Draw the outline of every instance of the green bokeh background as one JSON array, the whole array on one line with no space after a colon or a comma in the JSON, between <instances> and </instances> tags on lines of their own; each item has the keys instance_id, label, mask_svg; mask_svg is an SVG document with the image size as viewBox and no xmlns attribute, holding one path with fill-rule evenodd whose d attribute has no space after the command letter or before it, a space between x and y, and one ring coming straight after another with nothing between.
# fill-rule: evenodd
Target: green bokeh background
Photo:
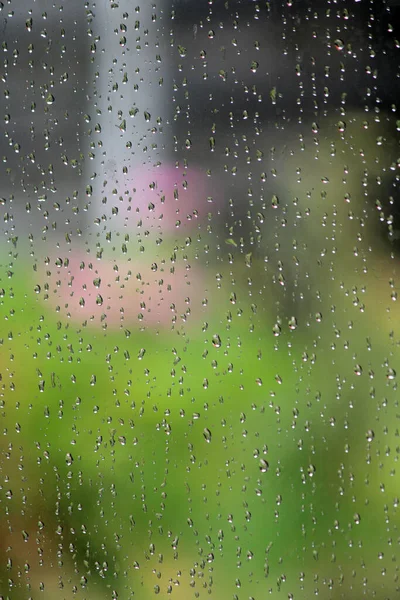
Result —
<instances>
[{"instance_id":1,"label":"green bokeh background","mask_svg":"<svg viewBox=\"0 0 400 600\"><path fill-rule=\"evenodd\" d=\"M364 307L354 302L355 294L326 280L323 320L306 308L293 331L283 318L279 337L273 334L276 295L260 295L254 311L254 296L265 277L263 262L255 258L250 269L243 268L239 254L233 278L231 266L201 320L176 325L173 331L139 330L136 326L102 330L61 319L35 291L35 275L31 277L28 263L18 258L3 267L1 366L2 416L2 591L4 598L36 598L43 582L42 598L96 598L209 597L227 598L306 597L315 593L324 598L356 598L375 593L375 597L393 597L397 588L398 502L398 400L396 375L398 342L389 322L397 316L389 312L390 289L375 272L365 275ZM251 298L245 285L249 269L253 274ZM238 289L235 306L228 300L233 289ZM214 334L220 335L220 348L212 343ZM343 273L343 279L354 282L353 273ZM328 275L328 267L321 266L321 273Z\"/></svg>"}]
</instances>

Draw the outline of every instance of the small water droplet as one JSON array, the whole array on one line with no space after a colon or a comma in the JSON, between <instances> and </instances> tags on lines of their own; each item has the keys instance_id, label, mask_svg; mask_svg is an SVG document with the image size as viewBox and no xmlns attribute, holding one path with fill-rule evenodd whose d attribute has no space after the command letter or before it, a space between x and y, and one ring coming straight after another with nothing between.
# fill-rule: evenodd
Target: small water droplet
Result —
<instances>
[{"instance_id":1,"label":"small water droplet","mask_svg":"<svg viewBox=\"0 0 400 600\"><path fill-rule=\"evenodd\" d=\"M279 200L277 196L275 195L273 195L271 201L272 208L277 209L279 205Z\"/></svg>"},{"instance_id":2,"label":"small water droplet","mask_svg":"<svg viewBox=\"0 0 400 600\"><path fill-rule=\"evenodd\" d=\"M216 334L217 335L214 335L212 339L212 343L214 347L219 348L221 347L221 340L220 336Z\"/></svg>"},{"instance_id":3,"label":"small water droplet","mask_svg":"<svg viewBox=\"0 0 400 600\"><path fill-rule=\"evenodd\" d=\"M308 474L310 478L314 476L316 471L316 467L314 465L310 464L308 467Z\"/></svg>"},{"instance_id":4,"label":"small water droplet","mask_svg":"<svg viewBox=\"0 0 400 600\"><path fill-rule=\"evenodd\" d=\"M373 430L371 429L369 429L366 434L366 438L368 442L372 442L374 440L375 434Z\"/></svg>"},{"instance_id":5,"label":"small water droplet","mask_svg":"<svg viewBox=\"0 0 400 600\"><path fill-rule=\"evenodd\" d=\"M272 333L273 333L275 337L277 337L281 335L281 330L282 332L280 325L279 326L276 322L272 329Z\"/></svg>"},{"instance_id":6,"label":"small water droplet","mask_svg":"<svg viewBox=\"0 0 400 600\"><path fill-rule=\"evenodd\" d=\"M252 62L251 60L251 64L250 68L253 73L256 73L259 66L259 64L258 62L253 60Z\"/></svg>"},{"instance_id":7,"label":"small water droplet","mask_svg":"<svg viewBox=\"0 0 400 600\"><path fill-rule=\"evenodd\" d=\"M334 43L335 47L338 51L342 51L344 47L344 41L338 38L339 39L336 39Z\"/></svg>"},{"instance_id":8,"label":"small water droplet","mask_svg":"<svg viewBox=\"0 0 400 600\"><path fill-rule=\"evenodd\" d=\"M388 368L386 375L386 376L388 380L392 380L396 378L396 371L394 369L390 368Z\"/></svg>"},{"instance_id":9,"label":"small water droplet","mask_svg":"<svg viewBox=\"0 0 400 600\"><path fill-rule=\"evenodd\" d=\"M212 438L212 434L210 430L208 428L204 428L203 433L204 438L208 444L209 443L210 443Z\"/></svg>"}]
</instances>

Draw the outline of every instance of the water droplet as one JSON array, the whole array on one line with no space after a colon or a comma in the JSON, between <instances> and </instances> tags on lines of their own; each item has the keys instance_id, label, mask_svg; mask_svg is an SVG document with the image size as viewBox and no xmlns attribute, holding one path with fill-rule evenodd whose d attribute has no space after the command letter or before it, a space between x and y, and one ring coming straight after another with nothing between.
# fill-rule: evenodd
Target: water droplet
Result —
<instances>
[{"instance_id":1,"label":"water droplet","mask_svg":"<svg viewBox=\"0 0 400 600\"><path fill-rule=\"evenodd\" d=\"M252 62L251 60L251 64L250 68L253 73L256 73L259 66L259 64L258 62L253 60Z\"/></svg>"},{"instance_id":2,"label":"water droplet","mask_svg":"<svg viewBox=\"0 0 400 600\"><path fill-rule=\"evenodd\" d=\"M182 45L178 45L178 51L181 58L183 58L185 57L187 53L187 49L183 46Z\"/></svg>"},{"instance_id":3,"label":"water droplet","mask_svg":"<svg viewBox=\"0 0 400 600\"><path fill-rule=\"evenodd\" d=\"M277 196L275 195L273 195L271 201L272 208L277 209L279 205L279 200Z\"/></svg>"},{"instance_id":4,"label":"water droplet","mask_svg":"<svg viewBox=\"0 0 400 600\"><path fill-rule=\"evenodd\" d=\"M386 375L386 376L388 380L392 380L396 378L396 371L394 369L390 368L388 368Z\"/></svg>"},{"instance_id":5,"label":"water droplet","mask_svg":"<svg viewBox=\"0 0 400 600\"><path fill-rule=\"evenodd\" d=\"M212 339L212 343L214 347L219 348L221 347L221 340L220 336L216 334L217 335L214 335Z\"/></svg>"},{"instance_id":6,"label":"water droplet","mask_svg":"<svg viewBox=\"0 0 400 600\"><path fill-rule=\"evenodd\" d=\"M373 430L371 429L369 429L366 434L366 438L368 442L372 442L374 440L375 434Z\"/></svg>"},{"instance_id":7,"label":"water droplet","mask_svg":"<svg viewBox=\"0 0 400 600\"><path fill-rule=\"evenodd\" d=\"M212 434L210 430L208 428L204 428L203 433L204 438L208 444L209 443L210 443L212 438Z\"/></svg>"},{"instance_id":8,"label":"water droplet","mask_svg":"<svg viewBox=\"0 0 400 600\"><path fill-rule=\"evenodd\" d=\"M280 336L281 332L281 328L279 324L277 323L273 326L272 330L275 337L276 337Z\"/></svg>"},{"instance_id":9,"label":"water droplet","mask_svg":"<svg viewBox=\"0 0 400 600\"><path fill-rule=\"evenodd\" d=\"M338 51L342 51L344 47L344 41L340 39L336 39L334 43L335 47Z\"/></svg>"},{"instance_id":10,"label":"water droplet","mask_svg":"<svg viewBox=\"0 0 400 600\"><path fill-rule=\"evenodd\" d=\"M246 266L250 268L252 265L252 252L251 252L245 255L245 262Z\"/></svg>"}]
</instances>

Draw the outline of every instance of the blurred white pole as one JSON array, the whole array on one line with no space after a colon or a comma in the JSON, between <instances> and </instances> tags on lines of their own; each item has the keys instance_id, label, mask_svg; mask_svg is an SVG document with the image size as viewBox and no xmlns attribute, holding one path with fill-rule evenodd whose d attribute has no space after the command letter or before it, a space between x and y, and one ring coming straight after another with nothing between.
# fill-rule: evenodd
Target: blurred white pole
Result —
<instances>
[{"instance_id":1,"label":"blurred white pole","mask_svg":"<svg viewBox=\"0 0 400 600\"><path fill-rule=\"evenodd\" d=\"M121 231L127 218L127 210L134 212L134 205L128 207L137 175L157 164L164 163L171 156L170 143L172 139L170 122L171 106L171 52L168 23L169 17L169 0L119 0L115 2L108 0L98 0L93 12L93 80L89 82L89 100L91 104L91 126L92 131L89 150L91 159L86 161L87 199L89 205L88 232L93 228L110 231Z\"/></svg>"}]
</instances>

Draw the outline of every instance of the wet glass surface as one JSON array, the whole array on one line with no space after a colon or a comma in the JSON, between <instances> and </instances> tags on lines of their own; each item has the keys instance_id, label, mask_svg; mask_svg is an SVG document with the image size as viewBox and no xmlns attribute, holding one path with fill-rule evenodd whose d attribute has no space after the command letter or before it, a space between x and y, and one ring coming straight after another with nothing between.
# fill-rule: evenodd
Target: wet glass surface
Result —
<instances>
[{"instance_id":1,"label":"wet glass surface","mask_svg":"<svg viewBox=\"0 0 400 600\"><path fill-rule=\"evenodd\" d=\"M212 598L240 600L272 598L395 598L399 591L399 322L399 89L400 7L397 1L278 2L169 0L37 2L0 1L1 74L0 211L0 402L2 435L0 461L0 597L6 599Z\"/></svg>"}]
</instances>

